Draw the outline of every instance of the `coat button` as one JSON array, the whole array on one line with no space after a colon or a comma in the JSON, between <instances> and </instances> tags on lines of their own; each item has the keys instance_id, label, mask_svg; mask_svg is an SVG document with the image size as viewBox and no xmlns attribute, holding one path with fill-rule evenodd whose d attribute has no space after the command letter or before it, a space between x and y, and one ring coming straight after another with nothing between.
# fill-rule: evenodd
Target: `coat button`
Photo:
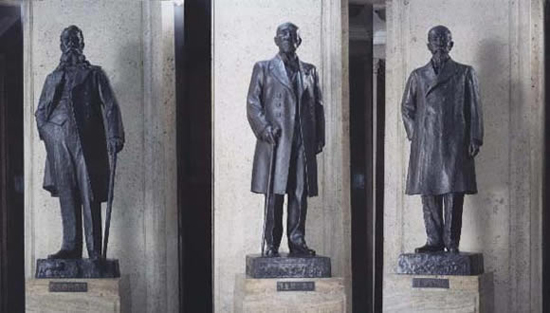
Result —
<instances>
[{"instance_id":1,"label":"coat button","mask_svg":"<svg viewBox=\"0 0 550 313\"><path fill-rule=\"evenodd\" d=\"M279 101L276 105L277 107L281 107L281 103Z\"/></svg>"},{"instance_id":2,"label":"coat button","mask_svg":"<svg viewBox=\"0 0 550 313\"><path fill-rule=\"evenodd\" d=\"M281 117L282 115L281 111L280 113L279 111L277 114L277 117Z\"/></svg>"},{"instance_id":3,"label":"coat button","mask_svg":"<svg viewBox=\"0 0 550 313\"><path fill-rule=\"evenodd\" d=\"M282 94L280 93L278 93L277 97L280 98L282 97Z\"/></svg>"}]
</instances>

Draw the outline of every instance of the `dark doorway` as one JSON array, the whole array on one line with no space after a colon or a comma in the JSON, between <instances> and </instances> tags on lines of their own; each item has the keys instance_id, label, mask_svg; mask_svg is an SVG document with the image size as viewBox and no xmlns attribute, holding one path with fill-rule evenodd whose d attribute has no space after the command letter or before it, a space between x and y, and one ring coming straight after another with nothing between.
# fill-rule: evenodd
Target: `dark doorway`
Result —
<instances>
[{"instance_id":1,"label":"dark doorway","mask_svg":"<svg viewBox=\"0 0 550 313\"><path fill-rule=\"evenodd\" d=\"M374 31L373 27L374 9L372 4L349 4L349 73L350 103L350 143L352 234L352 276L353 312L382 312L382 295L383 187L384 129L385 82L384 77L385 68L383 60L375 60L373 40Z\"/></svg>"},{"instance_id":2,"label":"dark doorway","mask_svg":"<svg viewBox=\"0 0 550 313\"><path fill-rule=\"evenodd\" d=\"M211 234L212 224L212 163L211 86L211 0L186 0L184 6L176 6L175 21L177 133L179 231L180 299L180 312L212 312L212 238Z\"/></svg>"},{"instance_id":3,"label":"dark doorway","mask_svg":"<svg viewBox=\"0 0 550 313\"><path fill-rule=\"evenodd\" d=\"M23 187L23 46L23 38L20 9L20 5L9 5L1 4L0 9L0 312L24 312L24 210Z\"/></svg>"}]
</instances>

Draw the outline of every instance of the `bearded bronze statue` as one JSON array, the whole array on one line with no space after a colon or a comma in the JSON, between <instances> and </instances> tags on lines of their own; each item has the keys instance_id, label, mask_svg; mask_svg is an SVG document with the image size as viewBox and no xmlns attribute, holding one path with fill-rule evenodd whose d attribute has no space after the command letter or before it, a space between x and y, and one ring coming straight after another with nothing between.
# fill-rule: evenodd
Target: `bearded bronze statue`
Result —
<instances>
[{"instance_id":1,"label":"bearded bronze statue","mask_svg":"<svg viewBox=\"0 0 550 313\"><path fill-rule=\"evenodd\" d=\"M60 46L62 54L58 67L46 78L35 116L39 134L45 144L47 156L43 186L54 197L59 197L63 229L63 242L58 252L48 256L49 259L81 259L83 242L82 229L82 221L84 221L84 232L89 259L97 259L101 257L102 236L101 215L101 203L107 201L111 170L109 163L109 156L120 152L124 144L124 133L120 110L106 75L101 68L90 64L83 55L84 41L82 32L77 26L70 26L62 31Z\"/></svg>"}]
</instances>

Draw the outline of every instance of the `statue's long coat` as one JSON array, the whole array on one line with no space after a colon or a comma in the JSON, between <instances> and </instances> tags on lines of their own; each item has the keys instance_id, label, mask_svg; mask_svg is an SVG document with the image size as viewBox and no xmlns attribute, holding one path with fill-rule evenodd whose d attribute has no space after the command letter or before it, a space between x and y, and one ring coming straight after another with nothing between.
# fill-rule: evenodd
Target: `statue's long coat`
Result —
<instances>
[{"instance_id":1,"label":"statue's long coat","mask_svg":"<svg viewBox=\"0 0 550 313\"><path fill-rule=\"evenodd\" d=\"M309 197L318 195L317 176L317 165L316 156L324 145L324 129L325 125L322 98L317 71L313 65L299 61L300 68L298 78L300 83L296 94L288 77L282 59L278 55L270 60L257 62L254 67L249 88L247 100L247 116L251 127L257 138L253 165L252 182L252 191L258 193L266 193L269 174L269 168L271 148L270 144L261 139L262 134L267 126L278 127L281 131L276 150L274 166L273 185L273 193L278 194L285 194L287 188L289 165L294 135L302 136L305 152L307 189ZM301 134L295 134L295 115L298 108L300 109Z\"/></svg>"},{"instance_id":2,"label":"statue's long coat","mask_svg":"<svg viewBox=\"0 0 550 313\"><path fill-rule=\"evenodd\" d=\"M78 129L79 138L85 161L88 180L88 186L91 190L91 195L95 201L103 202L107 201L110 171L106 139L118 139L124 141L124 132L119 107L106 76L99 66L80 66L77 71L71 93L70 105L72 116ZM39 133L43 132L42 128L46 123L54 122L49 120L51 114L54 110L63 87L63 79L64 71L56 70L47 76L35 115ZM59 192L57 187L55 169L52 165L54 155L48 154L46 163L43 188L51 192L52 196L58 196Z\"/></svg>"},{"instance_id":3,"label":"statue's long coat","mask_svg":"<svg viewBox=\"0 0 550 313\"><path fill-rule=\"evenodd\" d=\"M457 63L450 59L445 64L440 73L436 75L431 62L424 66L413 71L408 80L402 102L402 115L408 138L412 141L406 189L406 194L439 195L453 192L470 194L477 193L474 158L469 156L469 143L476 142L480 147L483 141L483 125L480 96L476 74L472 67Z\"/></svg>"}]
</instances>

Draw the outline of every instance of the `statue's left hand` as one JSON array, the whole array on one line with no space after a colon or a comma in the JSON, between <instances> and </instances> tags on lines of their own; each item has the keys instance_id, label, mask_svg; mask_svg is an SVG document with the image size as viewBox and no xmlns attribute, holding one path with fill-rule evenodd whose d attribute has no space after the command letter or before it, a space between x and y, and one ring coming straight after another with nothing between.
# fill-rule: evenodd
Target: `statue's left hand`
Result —
<instances>
[{"instance_id":1,"label":"statue's left hand","mask_svg":"<svg viewBox=\"0 0 550 313\"><path fill-rule=\"evenodd\" d=\"M473 158L474 157L478 154L480 149L480 145L474 142L472 142L469 147L469 156Z\"/></svg>"},{"instance_id":2,"label":"statue's left hand","mask_svg":"<svg viewBox=\"0 0 550 313\"><path fill-rule=\"evenodd\" d=\"M113 139L109 139L108 146L109 152L110 154L117 153L121 151L124 145L124 143L121 139L117 138L111 138Z\"/></svg>"}]
</instances>

